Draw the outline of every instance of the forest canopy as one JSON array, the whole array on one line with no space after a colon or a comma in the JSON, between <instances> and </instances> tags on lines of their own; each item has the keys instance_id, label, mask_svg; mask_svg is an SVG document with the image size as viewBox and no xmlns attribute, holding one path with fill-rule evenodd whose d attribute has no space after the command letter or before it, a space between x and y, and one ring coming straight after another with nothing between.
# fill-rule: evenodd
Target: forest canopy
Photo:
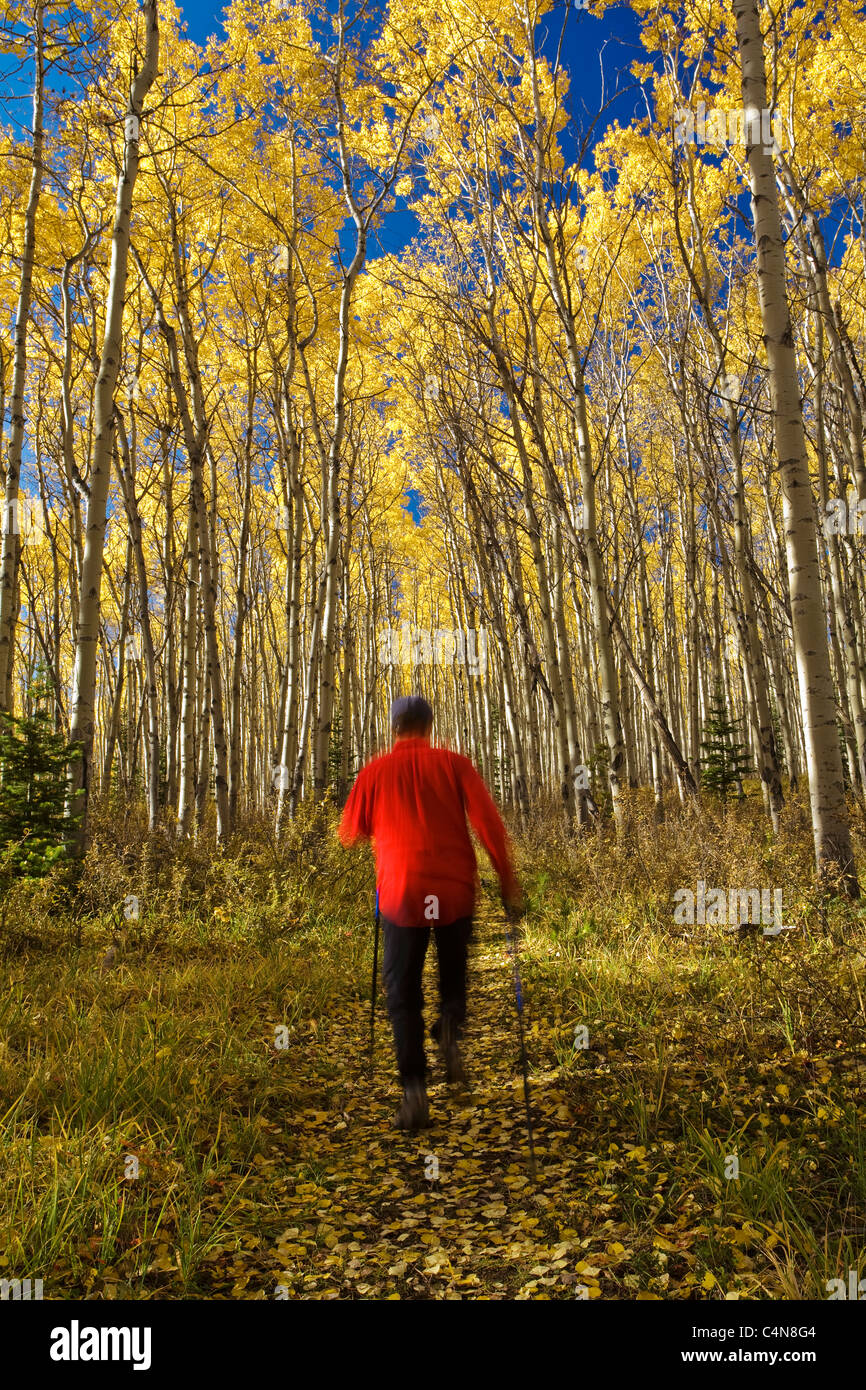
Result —
<instances>
[{"instance_id":1,"label":"forest canopy","mask_svg":"<svg viewBox=\"0 0 866 1390\"><path fill-rule=\"evenodd\" d=\"M86 836L88 800L114 786L144 793L150 819L188 835L213 806L221 840L247 808L285 820L305 795L344 797L358 766L385 741L392 696L422 686L437 707L437 735L470 753L509 809L552 797L578 826L602 807L622 828L628 787L652 786L659 817L669 792L686 804L701 798L707 720L735 727L774 831L787 793L808 780L818 868L856 891L845 794L862 804L866 785L866 653L863 616L864 449L863 17L854 6L633 5L643 53L608 79L597 111L582 101L575 54L609 10L497 0L381 7L238 0L225 11L221 36L197 45L171 3L77 7L42 1L5 7L2 31L7 90L0 165L4 529L0 583L0 702L11 715L31 715L36 672L50 676L55 731L75 747L69 808ZM636 115L621 119L626 88Z\"/></svg>"}]
</instances>

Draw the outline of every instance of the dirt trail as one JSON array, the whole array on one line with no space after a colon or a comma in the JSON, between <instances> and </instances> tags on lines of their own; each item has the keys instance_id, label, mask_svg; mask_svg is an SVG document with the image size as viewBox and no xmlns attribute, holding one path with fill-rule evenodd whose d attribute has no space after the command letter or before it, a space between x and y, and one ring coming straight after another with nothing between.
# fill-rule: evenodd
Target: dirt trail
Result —
<instances>
[{"instance_id":1,"label":"dirt trail","mask_svg":"<svg viewBox=\"0 0 866 1390\"><path fill-rule=\"evenodd\" d=\"M446 1088L436 1047L427 1037L431 1128L410 1136L391 1128L399 1097L389 1026L381 994L377 1008L375 1073L372 1083L365 1073L369 1004L359 1000L318 1027L296 1063L329 1097L329 1110L305 1109L294 1115L285 1130L297 1179L280 1202L286 1226L273 1253L282 1297L599 1297L598 1259L586 1256L587 1238L574 1227L582 1164L595 1158L579 1153L572 1106L557 1085L555 1071L532 1074L531 1089L537 1173L531 1178L511 962L499 916L482 903L472 947L465 1055L470 1084L463 1089ZM425 1024L435 1019L436 953L431 941L425 968ZM526 999L527 1024L539 1026ZM348 1080L339 1059L350 1062Z\"/></svg>"}]
</instances>

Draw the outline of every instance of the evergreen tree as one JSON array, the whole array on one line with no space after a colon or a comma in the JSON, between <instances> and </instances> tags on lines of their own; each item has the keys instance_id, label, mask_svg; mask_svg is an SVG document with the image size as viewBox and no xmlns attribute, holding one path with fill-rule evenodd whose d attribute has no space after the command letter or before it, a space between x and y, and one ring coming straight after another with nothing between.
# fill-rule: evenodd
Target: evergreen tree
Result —
<instances>
[{"instance_id":1,"label":"evergreen tree","mask_svg":"<svg viewBox=\"0 0 866 1390\"><path fill-rule=\"evenodd\" d=\"M746 747L738 738L740 721L729 718L723 685L717 681L704 724L704 736L701 742L701 781L704 788L726 800L730 791L741 784L743 779L751 770Z\"/></svg>"},{"instance_id":2,"label":"evergreen tree","mask_svg":"<svg viewBox=\"0 0 866 1390\"><path fill-rule=\"evenodd\" d=\"M56 863L66 858L74 827L66 814L68 783L67 768L73 748L54 728L50 711L53 698L52 686L43 671L36 671L28 691L28 704L33 712L21 718L5 715L0 716L0 852L14 875L20 877L42 877Z\"/></svg>"}]
</instances>

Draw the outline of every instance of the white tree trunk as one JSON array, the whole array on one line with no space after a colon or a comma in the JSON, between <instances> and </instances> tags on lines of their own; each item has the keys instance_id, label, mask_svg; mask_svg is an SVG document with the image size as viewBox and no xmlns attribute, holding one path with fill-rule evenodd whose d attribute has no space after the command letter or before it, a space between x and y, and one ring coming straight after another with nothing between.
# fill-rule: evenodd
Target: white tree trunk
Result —
<instances>
[{"instance_id":1,"label":"white tree trunk","mask_svg":"<svg viewBox=\"0 0 866 1390\"><path fill-rule=\"evenodd\" d=\"M95 723L96 660L100 626L101 592L107 504L115 436L114 398L122 348L122 321L127 278L132 200L139 163L139 126L144 100L157 74L159 39L156 0L143 0L147 47L143 64L131 85L124 129L123 161L118 180L104 336L94 397L95 435L91 467L85 544L81 571L79 617L76 640L71 726L71 739L80 749L70 768L72 813L82 813L78 841L79 851L84 849Z\"/></svg>"},{"instance_id":2,"label":"white tree trunk","mask_svg":"<svg viewBox=\"0 0 866 1390\"><path fill-rule=\"evenodd\" d=\"M9 402L11 425L5 480L5 491L0 559L0 709L11 709L11 678L18 607L18 573L20 558L19 486L24 434L24 399L27 370L27 336L31 302L36 233L36 218L42 184L43 162L44 4L38 0L34 18L34 73L32 170L24 223L19 292L15 318L13 375Z\"/></svg>"},{"instance_id":3,"label":"white tree trunk","mask_svg":"<svg viewBox=\"0 0 866 1390\"><path fill-rule=\"evenodd\" d=\"M758 271L758 289L773 404L775 448L783 497L786 553L795 653L805 736L815 853L819 877L838 880L853 897L859 893L853 858L836 721L835 702L821 588L816 531L785 274L785 257L773 161L761 138L761 114L767 103L767 85L757 0L733 0L742 70L742 87Z\"/></svg>"}]
</instances>

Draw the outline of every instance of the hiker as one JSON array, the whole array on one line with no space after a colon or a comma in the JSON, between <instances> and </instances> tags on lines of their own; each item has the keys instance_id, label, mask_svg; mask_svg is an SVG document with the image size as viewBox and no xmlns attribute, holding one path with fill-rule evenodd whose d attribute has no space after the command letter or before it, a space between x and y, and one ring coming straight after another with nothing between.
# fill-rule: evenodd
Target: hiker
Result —
<instances>
[{"instance_id":1,"label":"hiker","mask_svg":"<svg viewBox=\"0 0 866 1390\"><path fill-rule=\"evenodd\" d=\"M467 817L494 863L506 907L519 912L523 895L514 871L505 828L483 781L468 757L429 744L434 715L431 706L420 695L396 698L391 707L393 751L372 759L359 773L344 809L338 835L346 847L368 838L375 842L379 910L384 939L383 973L403 1096L395 1121L397 1127L411 1130L429 1125L424 1039L422 973L432 925L434 929L439 969L440 1016L430 1031L439 1048L449 1084L465 1081L460 1045L465 1021L467 956L475 905L477 864L467 825Z\"/></svg>"}]
</instances>

